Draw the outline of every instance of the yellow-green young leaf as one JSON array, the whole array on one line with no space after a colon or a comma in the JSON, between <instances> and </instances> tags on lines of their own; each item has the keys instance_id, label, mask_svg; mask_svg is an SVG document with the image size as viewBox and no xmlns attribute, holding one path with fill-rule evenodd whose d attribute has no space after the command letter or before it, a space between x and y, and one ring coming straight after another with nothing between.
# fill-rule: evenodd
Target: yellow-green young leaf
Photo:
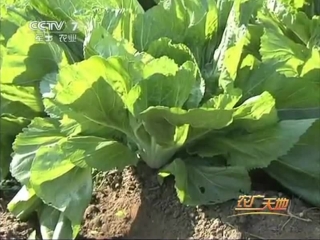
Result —
<instances>
[{"instance_id":1,"label":"yellow-green young leaf","mask_svg":"<svg viewBox=\"0 0 320 240\"><path fill-rule=\"evenodd\" d=\"M136 116L137 116L143 111L152 106L182 107L185 104L189 97L189 95L194 86L196 80L194 76L195 70L195 64L191 62L187 62L181 66L177 72L172 75L156 74L152 75L148 78L141 81L135 86L131 90L128 97L127 102L128 107L131 112Z\"/></svg>"},{"instance_id":2,"label":"yellow-green young leaf","mask_svg":"<svg viewBox=\"0 0 320 240\"><path fill-rule=\"evenodd\" d=\"M20 26L22 26L26 23L26 19L24 17L26 14L26 10L29 3L28 1L24 0L5 0L0 3L1 28L0 37L0 44L4 46L6 46L7 42Z\"/></svg>"},{"instance_id":3,"label":"yellow-green young leaf","mask_svg":"<svg viewBox=\"0 0 320 240\"><path fill-rule=\"evenodd\" d=\"M229 167L217 167L210 165L202 159L187 159L183 160L179 159L175 159L174 161L160 171L160 176L166 177L169 173L175 176L175 186L179 200L184 204L193 206L207 204L214 204L223 202L232 199L237 198L241 192L249 192L251 186L251 182L247 170L243 167L237 167L233 166Z\"/></svg>"},{"instance_id":4,"label":"yellow-green young leaf","mask_svg":"<svg viewBox=\"0 0 320 240\"><path fill-rule=\"evenodd\" d=\"M124 56L128 58L133 58L136 51L133 45L124 39L120 40L115 39L104 27L100 26L93 29L91 33L86 36L84 48L84 55L86 59L90 58L91 56L98 55L107 58L113 56L118 56L116 55Z\"/></svg>"},{"instance_id":5,"label":"yellow-green young leaf","mask_svg":"<svg viewBox=\"0 0 320 240\"><path fill-rule=\"evenodd\" d=\"M8 102L8 105L12 107L5 109L1 107L2 112L14 112L15 115L24 117L28 118L32 118L42 113L44 109L41 99L41 96L37 88L33 86L18 86L14 84L1 84L1 96L2 100ZM3 103L0 104L3 106Z\"/></svg>"},{"instance_id":6,"label":"yellow-green young leaf","mask_svg":"<svg viewBox=\"0 0 320 240\"><path fill-rule=\"evenodd\" d=\"M306 0L293 0L292 2L291 0L291 5L292 3L293 7L298 9L301 8L306 4L307 4Z\"/></svg>"},{"instance_id":7,"label":"yellow-green young leaf","mask_svg":"<svg viewBox=\"0 0 320 240\"><path fill-rule=\"evenodd\" d=\"M260 52L262 56L262 61L266 63L270 63L277 64L277 71L283 74L288 77L307 76L305 75L311 74L314 76L318 76L320 72L319 62L320 56L319 50L314 49L310 49L300 44L295 43L295 42L279 32L270 28L266 28L264 34L261 39L261 47ZM309 81L313 81L319 84L320 80L316 77L309 77ZM278 51L274 51L275 48Z\"/></svg>"},{"instance_id":8,"label":"yellow-green young leaf","mask_svg":"<svg viewBox=\"0 0 320 240\"><path fill-rule=\"evenodd\" d=\"M85 0L74 0L58 1L42 0L44 1L31 0L31 5L40 13L48 17L52 18L56 20L76 20L85 22L89 22L91 19L93 14L100 11L98 10L104 10L109 8L122 9L127 9L137 13L141 13L144 11L137 0L117 1L119 0L102 1L90 0L83 1Z\"/></svg>"},{"instance_id":9,"label":"yellow-green young leaf","mask_svg":"<svg viewBox=\"0 0 320 240\"><path fill-rule=\"evenodd\" d=\"M134 23L137 17L137 13L129 9L118 9L120 8L113 9L109 8L104 11L104 15L101 24L101 26L107 30L115 39L120 40L126 39L126 40L132 44L133 42L134 27Z\"/></svg>"},{"instance_id":10,"label":"yellow-green young leaf","mask_svg":"<svg viewBox=\"0 0 320 240\"><path fill-rule=\"evenodd\" d=\"M189 153L197 154L204 157L215 156L217 153L224 154L227 158L228 163L233 166L238 166L245 167L248 169L267 167L271 161L275 160L280 157L286 155L291 148L298 142L301 136L305 133L315 120L313 119L309 119L305 120L290 120L282 121L273 127L271 127L248 134L228 135L225 137L212 136L200 141L189 149Z\"/></svg>"},{"instance_id":11,"label":"yellow-green young leaf","mask_svg":"<svg viewBox=\"0 0 320 240\"><path fill-rule=\"evenodd\" d=\"M146 79L155 74L162 74L166 76L175 75L179 68L178 64L176 64L174 60L170 59L168 56L164 56L159 58L153 58L150 54L151 58L151 59L145 63L141 71L142 76L141 79Z\"/></svg>"},{"instance_id":12,"label":"yellow-green young leaf","mask_svg":"<svg viewBox=\"0 0 320 240\"><path fill-rule=\"evenodd\" d=\"M155 139L156 143L162 146L168 147L174 147L178 148L182 146L185 142L188 136L189 128L189 124L179 125L173 125L169 123L166 119L159 115L155 114L148 114L148 113L142 117L145 130Z\"/></svg>"},{"instance_id":13,"label":"yellow-green young leaf","mask_svg":"<svg viewBox=\"0 0 320 240\"><path fill-rule=\"evenodd\" d=\"M292 31L293 32L295 36L294 36L298 41L302 41L304 45L311 49L311 48L316 47L320 47L319 37L320 35L319 31L320 29L320 17L318 16L313 16L311 20L306 13L301 11L292 13L288 13L284 7L284 11L279 14L275 14L281 22L287 29Z\"/></svg>"},{"instance_id":14,"label":"yellow-green young leaf","mask_svg":"<svg viewBox=\"0 0 320 240\"><path fill-rule=\"evenodd\" d=\"M234 124L239 127L241 127L251 132L256 130L265 128L273 125L278 122L277 111L275 107L275 100L271 94L267 92L263 92L262 94L248 99L243 104L236 108L233 116L234 118Z\"/></svg>"},{"instance_id":15,"label":"yellow-green young leaf","mask_svg":"<svg viewBox=\"0 0 320 240\"><path fill-rule=\"evenodd\" d=\"M124 219L127 215L126 211L124 210L120 210L116 212L115 215L116 217Z\"/></svg>"},{"instance_id":16,"label":"yellow-green young leaf","mask_svg":"<svg viewBox=\"0 0 320 240\"><path fill-rule=\"evenodd\" d=\"M7 207L10 212L18 218L22 220L26 220L30 215L31 214L40 207L41 207L42 203L41 199L38 197L32 189L26 189L28 188L24 185L11 201L9 202Z\"/></svg>"},{"instance_id":17,"label":"yellow-green young leaf","mask_svg":"<svg viewBox=\"0 0 320 240\"><path fill-rule=\"evenodd\" d=\"M242 50L244 46L249 24L256 17L258 10L262 8L263 3L262 1L250 0L235 0L228 14L226 25L222 35L221 41L217 49L215 50L214 55L215 66L214 66L213 70L209 70L210 81L209 79L210 88L218 79L220 88L226 89L230 84L232 85L235 77L238 73L236 71L240 63Z\"/></svg>"},{"instance_id":18,"label":"yellow-green young leaf","mask_svg":"<svg viewBox=\"0 0 320 240\"><path fill-rule=\"evenodd\" d=\"M119 142L107 140L102 138L86 136L82 137L71 137L65 142L61 144L61 151L64 155L62 157L70 160L74 164L80 167L85 168L89 167L91 168L95 168L101 171L107 171L116 168L120 170L124 169L127 165L135 165L138 161L137 155L127 147Z\"/></svg>"},{"instance_id":19,"label":"yellow-green young leaf","mask_svg":"<svg viewBox=\"0 0 320 240\"><path fill-rule=\"evenodd\" d=\"M174 126L181 126L187 124L194 128L215 129L220 129L225 127L232 123L233 110L223 110L211 108L205 108L191 109L187 111L180 108L171 108L159 106L157 107L151 107L144 111L140 115L143 121L148 121L151 125L152 121L155 121L161 119L165 120Z\"/></svg>"},{"instance_id":20,"label":"yellow-green young leaf","mask_svg":"<svg viewBox=\"0 0 320 240\"><path fill-rule=\"evenodd\" d=\"M201 75L201 72L198 66L195 58L190 49L185 45L181 43L177 44L174 44L171 39L165 37L154 41L151 43L147 51L151 55L156 58L161 58L159 57L167 56L175 61L175 63L181 66L185 63L189 61L194 62L195 66L194 78L196 79L194 86L191 91L189 98L185 104L187 108L196 108L199 104L203 97L205 90L204 80Z\"/></svg>"},{"instance_id":21,"label":"yellow-green young leaf","mask_svg":"<svg viewBox=\"0 0 320 240\"><path fill-rule=\"evenodd\" d=\"M234 107L242 97L242 90L237 88L234 88L230 89L225 93L214 96L207 101L202 105L202 107L207 108L212 108L224 110L230 110L234 108Z\"/></svg>"},{"instance_id":22,"label":"yellow-green young leaf","mask_svg":"<svg viewBox=\"0 0 320 240\"><path fill-rule=\"evenodd\" d=\"M9 39L6 48L7 50L1 66L1 84L17 84L30 85L30 83L40 81L43 76L47 73L58 70L58 63L67 64L67 61L60 47L54 43L38 42L37 37L38 33L30 28L29 23L28 23L18 29L16 33Z\"/></svg>"},{"instance_id":23,"label":"yellow-green young leaf","mask_svg":"<svg viewBox=\"0 0 320 240\"><path fill-rule=\"evenodd\" d=\"M226 50L225 55L224 62L225 70L230 78L230 79L234 81L236 78L239 66L240 65L244 50L245 38L241 38L243 39L238 40L236 44Z\"/></svg>"},{"instance_id":24,"label":"yellow-green young leaf","mask_svg":"<svg viewBox=\"0 0 320 240\"><path fill-rule=\"evenodd\" d=\"M153 56L153 57L158 58L165 56L167 56L171 59L172 59L180 66L184 64L185 62L190 61L194 62L196 65L196 60L194 56L190 50L185 44L181 43L174 43L170 38L164 37L151 42L147 52Z\"/></svg>"},{"instance_id":25,"label":"yellow-green young leaf","mask_svg":"<svg viewBox=\"0 0 320 240\"><path fill-rule=\"evenodd\" d=\"M303 66L301 73L301 75L304 79L315 82L320 88L320 81L319 77L320 73L320 50L314 49L313 48L311 53L310 58L308 58ZM319 44L319 49L320 49L320 42ZM320 26L319 29L320 31Z\"/></svg>"}]
</instances>

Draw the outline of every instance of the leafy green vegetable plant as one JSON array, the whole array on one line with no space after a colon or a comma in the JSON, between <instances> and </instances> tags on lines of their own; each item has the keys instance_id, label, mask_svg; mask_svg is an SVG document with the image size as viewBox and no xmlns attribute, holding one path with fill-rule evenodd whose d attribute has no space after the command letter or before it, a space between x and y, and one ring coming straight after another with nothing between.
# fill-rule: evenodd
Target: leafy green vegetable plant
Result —
<instances>
[{"instance_id":1,"label":"leafy green vegetable plant","mask_svg":"<svg viewBox=\"0 0 320 240\"><path fill-rule=\"evenodd\" d=\"M0 89L1 87L1 104L0 108L1 120L1 127L0 132L1 136L0 149L0 181L4 180L9 172L9 167L12 150L12 144L17 134L21 132L23 128L27 126L34 117L43 115L43 111L44 109L41 100L41 95L34 82L22 82L17 78L15 79L11 77L13 72L18 76L23 74L23 71L19 73L19 67L12 68L12 64L10 67L4 59L8 55L15 55L15 51L19 49L21 54L30 49L25 49L12 37L19 27L26 21L17 15L12 15L1 5L1 38L0 42L1 54L0 58L1 80ZM24 75L29 75L26 71ZM32 77L30 74L28 77Z\"/></svg>"},{"instance_id":2,"label":"leafy green vegetable plant","mask_svg":"<svg viewBox=\"0 0 320 240\"><path fill-rule=\"evenodd\" d=\"M213 204L236 198L241 193L249 191L251 184L248 171L257 168L266 168L277 158L282 166L299 141L308 141L304 134L317 126L316 116L299 119L286 119L287 109L302 109L318 106L319 81L315 77L319 70L319 51L315 34L319 18L310 19L306 16L300 17L313 26L299 35L306 45L298 44L288 37L303 31L290 21L302 13L277 12L268 5L271 1L255 0L198 1L170 0L159 1L158 5L145 12L137 1L110 1L104 5L94 0L84 2L70 0L65 2L41 1L30 1L32 17L62 21L73 20L79 22L78 41L75 45L61 43L56 39L49 43L39 43L34 39L37 33L29 29L28 23L23 24L8 41L14 51L7 51L2 63L1 78L8 83L19 80L22 84L37 79L47 117L36 117L17 137L13 145L14 152L10 166L11 174L24 186L9 205L9 209L18 216L25 217L34 209L38 212L42 235L48 238L75 238L79 231L83 213L90 201L93 187L92 169L103 171L122 168L143 161L152 168L159 169L159 175L163 177L173 175L178 196L181 202L188 205ZM23 47L18 47L18 39L25 39ZM271 166L268 171L277 178L277 173ZM54 218L48 219L49 211ZM17 72L11 70L18 65Z\"/></svg>"},{"instance_id":3,"label":"leafy green vegetable plant","mask_svg":"<svg viewBox=\"0 0 320 240\"><path fill-rule=\"evenodd\" d=\"M320 102L319 86L320 80L320 56L319 52L320 46L320 9L319 1L281 1L269 6L268 18L263 18L264 24L271 23L261 39L261 52L263 64L274 65L277 59L277 72L283 74L277 80L285 81L285 87L276 89L271 80L265 90L269 90L278 101L277 106L281 118L292 119L307 118L308 115L318 119L300 139L298 143L285 155L272 162L266 170L270 175L291 191L316 206L320 206L320 192L318 191L320 186L320 153L319 149L320 137L320 110L319 106ZM282 50L275 53L272 49L274 49L282 43Z\"/></svg>"}]
</instances>

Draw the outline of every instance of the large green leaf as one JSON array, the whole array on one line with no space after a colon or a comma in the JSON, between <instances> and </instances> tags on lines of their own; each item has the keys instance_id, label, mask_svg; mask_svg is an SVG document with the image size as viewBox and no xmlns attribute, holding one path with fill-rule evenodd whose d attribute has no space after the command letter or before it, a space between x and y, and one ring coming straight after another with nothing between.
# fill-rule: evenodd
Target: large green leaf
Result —
<instances>
[{"instance_id":1,"label":"large green leaf","mask_svg":"<svg viewBox=\"0 0 320 240\"><path fill-rule=\"evenodd\" d=\"M315 82L306 80L302 77L288 77L278 72L277 64L271 63L259 63L252 55L248 55L243 60L235 82L235 86L243 90L243 100L260 94L267 90L276 100L276 109L295 108L318 107L320 99L319 90L319 85Z\"/></svg>"},{"instance_id":2,"label":"large green leaf","mask_svg":"<svg viewBox=\"0 0 320 240\"><path fill-rule=\"evenodd\" d=\"M1 91L1 106L0 110L1 118L1 136L0 179L4 179L7 175L9 171L9 166L11 159L12 147L12 143L16 135L21 132L22 128L27 126L30 122L30 120L37 116L41 116L43 111L43 107L38 89L34 86L19 86L12 84L3 84L2 81L0 85ZM8 55L5 57L13 57ZM1 74L3 70L2 68Z\"/></svg>"},{"instance_id":3,"label":"large green leaf","mask_svg":"<svg viewBox=\"0 0 320 240\"><path fill-rule=\"evenodd\" d=\"M1 141L4 141L0 143L0 181L4 180L7 176L9 173L9 169L11 158L12 149L10 145L10 144L7 143L8 140L1 137ZM7 142L4 142L5 141Z\"/></svg>"},{"instance_id":4,"label":"large green leaf","mask_svg":"<svg viewBox=\"0 0 320 240\"><path fill-rule=\"evenodd\" d=\"M54 96L55 98L54 89L57 84L58 80L58 73L51 73L46 75L45 76L40 83L40 87L43 98L43 102L45 107L45 110L48 115L53 118L59 118L66 122L69 127L68 132L80 132L85 135L92 135L100 137L105 137L107 136L112 138L115 137L120 137L124 136L120 132L113 129L107 127L98 123L95 123L91 121L88 121L86 117L79 113L72 112L72 117L75 119L71 119L67 117L68 113L71 111L69 107L65 105L54 102Z\"/></svg>"},{"instance_id":5,"label":"large green leaf","mask_svg":"<svg viewBox=\"0 0 320 240\"><path fill-rule=\"evenodd\" d=\"M29 121L29 120L21 117L17 117L13 115L9 114L1 114L0 131L0 141L1 139L0 146L0 180L2 180L8 175L11 158L12 148L12 143L14 140L17 134L21 132L22 128L28 125Z\"/></svg>"},{"instance_id":6,"label":"large green leaf","mask_svg":"<svg viewBox=\"0 0 320 240\"><path fill-rule=\"evenodd\" d=\"M79 133L80 129L76 126L74 122L64 118L63 120L35 118L29 126L25 129L23 133L19 134L14 144L14 151L13 160L11 164L11 173L15 178L29 189L33 189L36 195L47 204L60 211L61 224L65 224L66 232L72 224L73 239L79 231L84 211L90 201L92 193L92 180L91 171L92 167L108 170L118 167L123 168L128 165L134 164L138 161L136 155L125 146L117 142L95 137L76 137L72 135ZM55 229L53 235L60 233L63 234L59 229ZM61 187L64 183L65 187L61 192ZM70 184L65 185L67 181Z\"/></svg>"},{"instance_id":7,"label":"large green leaf","mask_svg":"<svg viewBox=\"0 0 320 240\"><path fill-rule=\"evenodd\" d=\"M83 137L77 136L79 137L74 137L68 138L68 141L62 143L60 148L61 154L60 158L68 159L74 164L80 167L85 168L95 168L101 171L107 171L116 168L120 170L124 169L127 165L135 165L138 161L136 154L124 145L116 141L106 140L106 139L90 136Z\"/></svg>"},{"instance_id":8,"label":"large green leaf","mask_svg":"<svg viewBox=\"0 0 320 240\"><path fill-rule=\"evenodd\" d=\"M267 92L265 92L260 95L250 98L237 108L235 109L234 118L235 126L243 128L249 131L252 131L264 128L276 124L278 120L277 112L275 108L275 99Z\"/></svg>"},{"instance_id":9,"label":"large green leaf","mask_svg":"<svg viewBox=\"0 0 320 240\"><path fill-rule=\"evenodd\" d=\"M283 0L280 1L274 1L273 4L269 4L268 7L269 13L272 18L277 21L278 26L282 27L282 29L285 29L285 33L298 43L302 43L306 46L311 48L315 46L320 46L318 41L320 34L319 36L320 21L319 14L312 13L308 16L308 9L317 10L313 3L318 1L312 1L298 0L295 1ZM302 5L304 8L302 11Z\"/></svg>"},{"instance_id":10,"label":"large green leaf","mask_svg":"<svg viewBox=\"0 0 320 240\"><path fill-rule=\"evenodd\" d=\"M128 114L123 101L131 87L132 82L128 72L131 66L129 62L121 58L114 57L106 60L98 56L94 56L80 63L68 66L61 69L58 76L58 82L54 90L55 96L52 102L57 104L57 108L62 107L65 114L76 120L80 116L84 117L89 122L100 125L117 129L124 132L129 131ZM95 69L94 73L91 69Z\"/></svg>"},{"instance_id":11,"label":"large green leaf","mask_svg":"<svg viewBox=\"0 0 320 240\"><path fill-rule=\"evenodd\" d=\"M18 135L13 145L14 153L12 157L12 161L10 165L10 171L13 177L17 179L21 183L27 186L30 186L30 170L35 156L40 147L48 145L53 145L63 140L66 136L62 134L59 125L59 121L52 119L35 118L27 128L23 132Z\"/></svg>"},{"instance_id":12,"label":"large green leaf","mask_svg":"<svg viewBox=\"0 0 320 240\"><path fill-rule=\"evenodd\" d=\"M28 23L18 29L16 33L10 38L6 46L7 50L6 54L2 62L1 69L1 84L10 84L29 85L40 80L47 73L58 70L58 63L63 63L68 64L63 52L59 46L52 42L47 43L37 41L37 35L42 33L38 33L30 28Z\"/></svg>"},{"instance_id":13,"label":"large green leaf","mask_svg":"<svg viewBox=\"0 0 320 240\"><path fill-rule=\"evenodd\" d=\"M289 151L299 140L301 136L305 133L315 120L313 119L306 120L292 120L282 121L274 126L247 134L230 134L224 137L220 137L214 135L199 142L194 146L189 149L189 153L196 153L204 157L209 157L221 154L225 155L230 165L245 167L249 169L267 167L271 161L275 160L280 157L286 155Z\"/></svg>"},{"instance_id":14,"label":"large green leaf","mask_svg":"<svg viewBox=\"0 0 320 240\"><path fill-rule=\"evenodd\" d=\"M41 114L44 110L43 105L41 100L41 96L39 91L36 87L32 86L19 86L12 84L0 84L1 90L1 113L9 113L20 117L31 118Z\"/></svg>"},{"instance_id":15,"label":"large green leaf","mask_svg":"<svg viewBox=\"0 0 320 240\"><path fill-rule=\"evenodd\" d=\"M36 42L36 32L32 32L29 28L29 25L25 25L19 28L17 32L8 40L5 55L2 62L1 69L1 130L1 149L1 179L5 177L8 170L8 166L10 162L11 146L15 136L28 124L31 119L37 116L41 116L43 111L43 105L41 101L41 97L36 83L46 72L56 69L56 62L62 55L57 46L41 44ZM23 44L20 40L24 39ZM24 86L17 86L19 85L26 85Z\"/></svg>"},{"instance_id":16,"label":"large green leaf","mask_svg":"<svg viewBox=\"0 0 320 240\"><path fill-rule=\"evenodd\" d=\"M188 160L175 159L172 163L161 170L160 175L161 176L165 177L172 173L175 177L175 187L179 198L181 202L187 205L195 206L196 205L220 203L238 197L241 193L249 191L251 186L250 179L247 170L243 167L218 167L210 165L201 159L186 159Z\"/></svg>"},{"instance_id":17,"label":"large green leaf","mask_svg":"<svg viewBox=\"0 0 320 240\"><path fill-rule=\"evenodd\" d=\"M42 146L37 152L31 167L31 171L30 182L37 195L47 204L61 211L72 223L73 235L74 239L79 232L84 212L89 203L90 203L93 187L91 172L91 168L80 168L73 165L69 159L64 158L59 150L60 146L58 144L53 146ZM61 186L65 186L62 189Z\"/></svg>"},{"instance_id":18,"label":"large green leaf","mask_svg":"<svg viewBox=\"0 0 320 240\"><path fill-rule=\"evenodd\" d=\"M320 140L320 120L317 120L301 138L299 142L285 155L281 157L277 160L272 162L267 169L268 173L285 187L289 189L294 193L314 205L320 206L320 156L320 150L319 146Z\"/></svg>"},{"instance_id":19,"label":"large green leaf","mask_svg":"<svg viewBox=\"0 0 320 240\"><path fill-rule=\"evenodd\" d=\"M17 25L16 25L12 22L7 19L1 19L0 23L1 23L0 43L3 46L5 46L10 37L17 31L18 27Z\"/></svg>"}]
</instances>

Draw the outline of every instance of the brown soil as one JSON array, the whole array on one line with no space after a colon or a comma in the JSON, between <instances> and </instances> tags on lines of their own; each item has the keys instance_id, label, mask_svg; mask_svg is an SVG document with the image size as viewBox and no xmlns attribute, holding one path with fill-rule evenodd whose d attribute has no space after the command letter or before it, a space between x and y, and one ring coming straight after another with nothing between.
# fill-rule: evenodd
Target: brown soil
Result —
<instances>
[{"instance_id":1,"label":"brown soil","mask_svg":"<svg viewBox=\"0 0 320 240\"><path fill-rule=\"evenodd\" d=\"M31 221L29 222L24 222L20 221L17 219L11 214L6 211L6 206L9 201L7 201L13 197L12 195L6 195L1 192L0 193L1 194L0 201L0 239L26 239L30 235L33 230L35 226Z\"/></svg>"},{"instance_id":2,"label":"brown soil","mask_svg":"<svg viewBox=\"0 0 320 240\"><path fill-rule=\"evenodd\" d=\"M196 208L183 206L177 200L172 180L165 181L163 185L159 185L156 173L142 165L135 169L130 167L121 173L116 172L100 174L91 204L86 210L82 230L78 239L104 239L108 238L157 239L276 239L320 239L320 209L313 209L302 201L296 198L291 198L290 211L297 217L289 217L270 215L250 215L230 218L234 211L237 201L230 201L223 204L207 207L200 207ZM30 224L19 222L1 208L0 219L0 238L26 238L33 228ZM268 192L267 195L280 196L275 192ZM260 192L252 192L257 195Z\"/></svg>"}]
</instances>

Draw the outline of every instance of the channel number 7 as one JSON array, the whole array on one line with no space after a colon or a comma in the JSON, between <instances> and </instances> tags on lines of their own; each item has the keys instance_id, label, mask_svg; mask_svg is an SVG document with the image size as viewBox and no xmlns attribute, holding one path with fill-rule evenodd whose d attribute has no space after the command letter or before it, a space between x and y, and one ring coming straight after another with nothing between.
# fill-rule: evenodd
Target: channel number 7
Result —
<instances>
[{"instance_id":1,"label":"channel number 7","mask_svg":"<svg viewBox=\"0 0 320 240\"><path fill-rule=\"evenodd\" d=\"M78 26L78 23L73 21L74 22L71 22L72 27L73 25L72 31L76 31Z\"/></svg>"}]
</instances>

